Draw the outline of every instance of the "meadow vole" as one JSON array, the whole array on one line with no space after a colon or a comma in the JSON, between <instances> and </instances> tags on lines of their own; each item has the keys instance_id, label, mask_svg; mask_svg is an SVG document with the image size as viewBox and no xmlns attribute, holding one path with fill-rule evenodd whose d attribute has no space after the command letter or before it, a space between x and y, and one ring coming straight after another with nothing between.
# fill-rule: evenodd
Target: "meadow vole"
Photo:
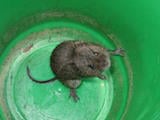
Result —
<instances>
[{"instance_id":1,"label":"meadow vole","mask_svg":"<svg viewBox=\"0 0 160 120\"><path fill-rule=\"evenodd\" d=\"M70 95L75 101L79 100L79 98L76 93L76 88L80 86L81 82L81 78L86 77L97 77L101 79L106 79L106 78L102 73L103 71L111 66L110 56L113 55L118 55L122 56L124 55L124 51L123 49L109 50L98 44L82 41L64 41L55 48L52 53L50 57L50 64L51 68L55 75L55 78L53 78L49 80L43 81L37 80L31 76L30 70L28 66L27 67L27 73L30 79L35 82L40 83L47 83L56 80L58 80L68 87L70 88Z\"/></svg>"}]
</instances>

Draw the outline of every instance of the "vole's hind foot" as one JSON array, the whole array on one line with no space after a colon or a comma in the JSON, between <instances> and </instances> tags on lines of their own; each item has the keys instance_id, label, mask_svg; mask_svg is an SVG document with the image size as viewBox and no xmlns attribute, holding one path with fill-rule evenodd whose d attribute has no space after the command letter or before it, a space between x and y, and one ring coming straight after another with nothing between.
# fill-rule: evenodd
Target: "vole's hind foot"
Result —
<instances>
[{"instance_id":1,"label":"vole's hind foot","mask_svg":"<svg viewBox=\"0 0 160 120\"><path fill-rule=\"evenodd\" d=\"M119 48L115 50L109 50L109 51L111 55L115 55L124 56L125 54L125 50L121 48Z\"/></svg>"},{"instance_id":2,"label":"vole's hind foot","mask_svg":"<svg viewBox=\"0 0 160 120\"><path fill-rule=\"evenodd\" d=\"M70 88L70 93L69 97L72 97L75 102L77 102L79 99L80 101L80 99L77 94L76 91L76 89L72 88Z\"/></svg>"}]
</instances>

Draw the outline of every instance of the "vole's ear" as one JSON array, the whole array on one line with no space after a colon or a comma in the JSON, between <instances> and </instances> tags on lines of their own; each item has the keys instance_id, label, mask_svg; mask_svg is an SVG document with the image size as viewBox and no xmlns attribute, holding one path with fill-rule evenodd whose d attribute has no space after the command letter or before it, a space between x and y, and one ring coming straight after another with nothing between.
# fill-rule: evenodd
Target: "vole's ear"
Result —
<instances>
[{"instance_id":1,"label":"vole's ear","mask_svg":"<svg viewBox=\"0 0 160 120\"><path fill-rule=\"evenodd\" d=\"M82 47L78 47L74 49L74 53L77 55L84 55L85 56L91 54L90 51L90 49L89 48L85 46L80 46Z\"/></svg>"}]
</instances>

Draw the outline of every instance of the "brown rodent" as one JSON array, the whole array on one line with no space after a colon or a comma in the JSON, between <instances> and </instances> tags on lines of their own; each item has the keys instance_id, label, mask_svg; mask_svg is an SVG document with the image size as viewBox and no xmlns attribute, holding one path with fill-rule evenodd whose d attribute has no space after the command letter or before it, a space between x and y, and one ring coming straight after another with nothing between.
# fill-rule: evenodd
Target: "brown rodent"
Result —
<instances>
[{"instance_id":1,"label":"brown rodent","mask_svg":"<svg viewBox=\"0 0 160 120\"><path fill-rule=\"evenodd\" d=\"M27 73L30 79L35 82L40 83L47 83L56 80L58 80L68 87L70 88L70 95L75 101L79 100L79 98L76 93L76 88L80 86L81 82L81 78L86 77L97 77L101 79L106 79L106 78L102 73L103 71L111 66L110 56L113 55L118 55L122 56L124 55L124 51L123 49L109 50L98 44L93 43L89 42L79 41L64 41L55 48L52 53L50 59L50 65L52 70L56 76L53 78L49 80L45 81L41 81L37 80L31 76L30 70L28 66L27 67Z\"/></svg>"}]
</instances>

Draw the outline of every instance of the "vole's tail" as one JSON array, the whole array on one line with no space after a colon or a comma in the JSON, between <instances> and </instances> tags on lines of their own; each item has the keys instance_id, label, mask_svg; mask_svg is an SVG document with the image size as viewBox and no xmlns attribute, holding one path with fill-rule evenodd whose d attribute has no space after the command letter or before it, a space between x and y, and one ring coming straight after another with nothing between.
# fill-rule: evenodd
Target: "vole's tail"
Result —
<instances>
[{"instance_id":1,"label":"vole's tail","mask_svg":"<svg viewBox=\"0 0 160 120\"><path fill-rule=\"evenodd\" d=\"M40 83L40 84L52 82L56 80L58 78L55 77L48 80L43 81L39 80L37 80L33 77L32 77L29 67L27 66L26 70L27 68L27 74L28 76L33 82Z\"/></svg>"}]
</instances>

